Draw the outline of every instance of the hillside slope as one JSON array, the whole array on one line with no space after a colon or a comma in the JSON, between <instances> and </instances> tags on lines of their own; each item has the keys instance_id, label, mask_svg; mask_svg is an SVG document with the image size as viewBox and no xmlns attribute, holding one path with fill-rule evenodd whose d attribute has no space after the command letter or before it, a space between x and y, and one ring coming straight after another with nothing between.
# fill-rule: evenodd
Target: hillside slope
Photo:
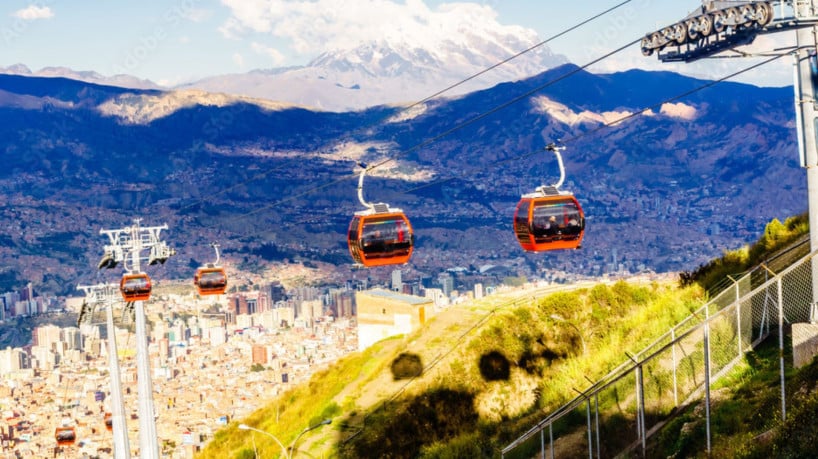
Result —
<instances>
[{"instance_id":1,"label":"hillside slope","mask_svg":"<svg viewBox=\"0 0 818 459\"><path fill-rule=\"evenodd\" d=\"M362 352L350 355L326 371L316 374L306 385L292 389L267 406L220 431L198 457L205 458L253 457L253 441L261 456L276 454L280 449L270 438L237 429L238 422L269 432L288 445L303 428L331 417L332 425L300 437L298 449L334 457L474 457L494 455L506 440L524 430L548 411L576 395L571 387L585 385L585 377L597 378L622 361L622 349L637 350L701 304L700 288L678 289L668 282L595 284L512 290L468 304L455 306L430 319L422 329L410 335L383 341Z\"/></svg>"}]
</instances>

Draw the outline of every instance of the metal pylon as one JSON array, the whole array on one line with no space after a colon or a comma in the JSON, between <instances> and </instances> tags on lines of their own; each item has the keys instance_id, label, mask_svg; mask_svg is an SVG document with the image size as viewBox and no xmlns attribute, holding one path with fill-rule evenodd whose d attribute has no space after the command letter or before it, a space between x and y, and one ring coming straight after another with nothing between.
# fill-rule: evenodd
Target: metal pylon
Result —
<instances>
[{"instance_id":1,"label":"metal pylon","mask_svg":"<svg viewBox=\"0 0 818 459\"><path fill-rule=\"evenodd\" d=\"M141 261L146 260L148 264L163 263L176 252L160 239L160 231L167 229L167 225L152 227L141 227L137 218L132 226L113 230L100 230L100 234L108 236L110 244L106 245L100 268L113 268L122 262L128 272L141 272ZM154 406L151 373L148 350L148 336L146 330L146 321L144 309L144 301L135 301L135 325L137 360L137 376L140 455L140 459L159 459L159 448L156 427L156 418ZM150 250L149 255L142 257L142 250Z\"/></svg>"},{"instance_id":2,"label":"metal pylon","mask_svg":"<svg viewBox=\"0 0 818 459\"><path fill-rule=\"evenodd\" d=\"M93 315L93 311L98 305L106 308L106 321L108 340L108 357L110 380L112 426L114 445L114 459L130 459L130 447L124 410L124 403L121 385L120 369L118 359L118 351L115 336L115 330L113 320L113 306L120 298L117 284L98 284L91 286L78 285L78 289L83 290L86 295L86 301L82 308L80 321L85 314L89 319ZM91 310L85 310L86 304Z\"/></svg>"}]
</instances>

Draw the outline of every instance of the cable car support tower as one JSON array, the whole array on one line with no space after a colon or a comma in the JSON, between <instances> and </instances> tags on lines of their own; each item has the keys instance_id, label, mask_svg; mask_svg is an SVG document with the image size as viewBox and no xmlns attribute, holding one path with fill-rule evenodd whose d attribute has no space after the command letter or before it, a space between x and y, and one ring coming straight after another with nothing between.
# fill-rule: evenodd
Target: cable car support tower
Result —
<instances>
[{"instance_id":1,"label":"cable car support tower","mask_svg":"<svg viewBox=\"0 0 818 459\"><path fill-rule=\"evenodd\" d=\"M120 300L119 287L115 284L98 284L91 286L78 285L78 289L84 291L86 296L79 318L79 325L90 321L95 309L100 306L106 309L107 325L109 372L110 378L112 427L114 448L113 449L115 459L130 459L130 447L125 416L118 356L113 319L113 305Z\"/></svg>"},{"instance_id":2,"label":"cable car support tower","mask_svg":"<svg viewBox=\"0 0 818 459\"><path fill-rule=\"evenodd\" d=\"M132 226L120 229L108 230L100 230L100 234L108 236L110 244L105 245L103 257L99 264L99 268L112 269L122 262L128 273L141 273L141 261L145 260L151 265L164 262L176 252L160 239L160 231L169 228L165 225L154 227L140 227L138 218ZM150 365L148 350L148 341L143 301L138 299L134 303L135 328L137 355L137 368L140 459L159 459L159 453ZM124 276L120 291L125 295L124 282L128 276ZM147 258L141 255L144 250L151 250Z\"/></svg>"},{"instance_id":3,"label":"cable car support tower","mask_svg":"<svg viewBox=\"0 0 818 459\"><path fill-rule=\"evenodd\" d=\"M701 7L677 23L648 34L642 39L641 48L644 55L649 56L655 53L662 62L691 62L752 43L757 35L795 30L798 47L793 51L794 61L794 83L796 122L800 165L807 169L808 192L808 203L811 251L818 250L818 103L816 99L816 87L818 80L818 0L738 1L724 1L705 0ZM818 261L812 260L812 300L810 320L818 321Z\"/></svg>"}]
</instances>

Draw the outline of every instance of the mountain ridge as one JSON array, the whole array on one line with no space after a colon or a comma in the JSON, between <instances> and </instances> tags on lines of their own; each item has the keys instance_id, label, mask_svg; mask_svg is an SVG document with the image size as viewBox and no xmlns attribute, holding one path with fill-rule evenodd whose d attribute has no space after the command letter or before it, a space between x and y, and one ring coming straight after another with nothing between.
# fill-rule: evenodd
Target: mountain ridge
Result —
<instances>
[{"instance_id":1,"label":"mountain ridge","mask_svg":"<svg viewBox=\"0 0 818 459\"><path fill-rule=\"evenodd\" d=\"M469 33L465 43L456 43L450 40L421 44L383 38L345 49L340 48L324 52L303 66L267 71L252 71L244 74L225 76L212 76L178 86L252 97L281 100L331 111L352 111L385 104L403 104L423 99L443 88L451 87L450 94L461 95L506 81L521 79L568 62L563 56L555 55L533 36L509 34L499 37L488 34ZM493 72L472 78L490 67Z\"/></svg>"},{"instance_id":2,"label":"mountain ridge","mask_svg":"<svg viewBox=\"0 0 818 459\"><path fill-rule=\"evenodd\" d=\"M44 67L36 71L32 71L29 67L21 63L4 67L0 67L0 74L27 76L47 77L64 78L107 86L114 86L132 89L164 89L161 85L155 83L147 79L142 79L133 75L121 74L110 76L106 76L94 71L79 71L66 67L57 66Z\"/></svg>"},{"instance_id":3,"label":"mountain ridge","mask_svg":"<svg viewBox=\"0 0 818 459\"><path fill-rule=\"evenodd\" d=\"M806 187L797 159L791 90L723 82L667 104L662 102L708 83L666 72L629 72L595 75L568 64L526 80L505 83L457 97L427 101L408 112L395 105L341 113L286 106L271 110L250 100L236 99L221 105L206 103L207 95L136 125L99 107L114 100L138 114L147 97L172 97L170 92L114 88L61 79L0 75L0 91L42 102L19 106L0 97L2 148L7 167L0 171L0 188L5 192L0 217L11 223L0 245L0 258L13 272L5 284L31 279L41 291L66 292L80 278L90 277L101 248L98 229L130 224L134 217L170 225L179 256L160 268L157 277L184 278L196 260L209 258L209 242L220 240L226 262L273 274L275 263L316 263L327 271L325 282L341 282L354 276L345 244L346 226L359 205L355 186L357 161L374 164L391 158L366 181L366 197L403 208L416 228L418 247L404 277L430 276L452 266L500 265L517 276L559 278L567 273L594 276L620 272L689 270L723 252L754 240L768 220L800 214L806 206ZM553 157L541 152L544 145L562 138L565 143L566 188L576 193L586 212L589 226L582 251L523 254L509 229L518 196L544 183L555 183L559 173ZM391 269L368 270L367 276L386 277ZM663 109L632 115L652 104ZM606 126L624 115L627 121Z\"/></svg>"}]
</instances>

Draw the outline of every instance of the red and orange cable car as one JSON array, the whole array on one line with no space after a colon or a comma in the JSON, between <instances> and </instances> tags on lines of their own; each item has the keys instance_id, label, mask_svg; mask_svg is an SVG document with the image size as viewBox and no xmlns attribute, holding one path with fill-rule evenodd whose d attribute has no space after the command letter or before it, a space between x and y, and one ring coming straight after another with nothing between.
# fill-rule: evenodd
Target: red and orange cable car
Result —
<instances>
[{"instance_id":1,"label":"red and orange cable car","mask_svg":"<svg viewBox=\"0 0 818 459\"><path fill-rule=\"evenodd\" d=\"M120 282L120 291L126 302L139 301L147 301L150 297L152 287L150 277L145 273L138 272L124 275Z\"/></svg>"},{"instance_id":2,"label":"red and orange cable car","mask_svg":"<svg viewBox=\"0 0 818 459\"><path fill-rule=\"evenodd\" d=\"M58 445L70 445L75 443L76 439L76 431L74 427L66 426L56 427L55 434L55 439Z\"/></svg>"},{"instance_id":3,"label":"red and orange cable car","mask_svg":"<svg viewBox=\"0 0 818 459\"><path fill-rule=\"evenodd\" d=\"M224 269L220 267L203 267L198 268L194 276L194 283L200 295L219 295L224 293L227 288L227 277Z\"/></svg>"},{"instance_id":4,"label":"red and orange cable car","mask_svg":"<svg viewBox=\"0 0 818 459\"><path fill-rule=\"evenodd\" d=\"M370 204L363 199L363 180L367 169L365 165L360 164L363 169L359 178L358 191L359 200L367 209L355 213L348 229L348 244L351 256L356 263L367 267L372 267L388 265L405 264L410 260L413 251L415 240L413 230L409 220L401 209L391 208L385 203Z\"/></svg>"},{"instance_id":5,"label":"red and orange cable car","mask_svg":"<svg viewBox=\"0 0 818 459\"><path fill-rule=\"evenodd\" d=\"M350 224L348 232L348 241L350 252L356 263L369 267L407 263L411 257L413 251L414 239L411 225L408 219L400 209L393 209L387 208L380 212L374 211L370 213L366 211L356 213Z\"/></svg>"},{"instance_id":6,"label":"red and orange cable car","mask_svg":"<svg viewBox=\"0 0 818 459\"><path fill-rule=\"evenodd\" d=\"M199 295L219 295L224 293L227 288L227 276L224 268L219 265L220 256L217 243L210 244L216 250L216 262L208 264L197 269L194 275L194 283Z\"/></svg>"},{"instance_id":7,"label":"red and orange cable car","mask_svg":"<svg viewBox=\"0 0 818 459\"><path fill-rule=\"evenodd\" d=\"M559 151L565 148L549 144L546 149L554 152L557 157L561 174L559 182L551 186L542 186L537 188L535 192L523 195L515 210L513 225L515 234L522 248L527 251L536 252L565 249L576 249L580 247L584 235L585 225L585 217L581 205L571 192L558 190L565 177L563 162Z\"/></svg>"}]
</instances>

